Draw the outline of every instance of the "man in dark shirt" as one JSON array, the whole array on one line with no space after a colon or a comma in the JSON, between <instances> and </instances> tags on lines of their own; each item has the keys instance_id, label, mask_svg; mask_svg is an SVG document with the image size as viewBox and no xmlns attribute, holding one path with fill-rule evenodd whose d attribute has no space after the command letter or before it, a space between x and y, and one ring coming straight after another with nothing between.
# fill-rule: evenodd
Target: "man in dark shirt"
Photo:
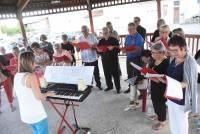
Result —
<instances>
[{"instance_id":1,"label":"man in dark shirt","mask_svg":"<svg viewBox=\"0 0 200 134\"><path fill-rule=\"evenodd\" d=\"M120 89L121 89L120 83L119 68L118 64L119 60L118 61L119 46L119 42L116 38L110 37L109 31L107 27L104 27L103 30L103 38L99 41L97 50L98 50L102 58L102 63L105 77L107 86L108 87L104 90L107 91L111 90L113 89L112 76L114 79L114 81L117 92L117 94L120 93ZM107 49L108 50L103 51L101 47L106 47Z\"/></svg>"},{"instance_id":2,"label":"man in dark shirt","mask_svg":"<svg viewBox=\"0 0 200 134\"><path fill-rule=\"evenodd\" d=\"M4 47L0 47L0 55L4 57L6 61L5 64L6 62L5 66L8 66L10 61L10 59L12 59L14 57L12 53L6 53L6 49Z\"/></svg>"},{"instance_id":3,"label":"man in dark shirt","mask_svg":"<svg viewBox=\"0 0 200 134\"><path fill-rule=\"evenodd\" d=\"M137 29L137 31L143 38L145 42L146 34L146 29L140 25L140 23L141 19L138 17L134 17L134 24L135 22Z\"/></svg>"},{"instance_id":4,"label":"man in dark shirt","mask_svg":"<svg viewBox=\"0 0 200 134\"><path fill-rule=\"evenodd\" d=\"M76 65L75 52L74 46L68 41L68 36L65 34L63 34L62 37L63 43L61 43L62 49L69 51L71 53L73 60L71 64L72 65Z\"/></svg>"},{"instance_id":5,"label":"man in dark shirt","mask_svg":"<svg viewBox=\"0 0 200 134\"><path fill-rule=\"evenodd\" d=\"M53 45L49 42L47 40L47 36L43 34L40 36L41 45L40 43L40 45L43 50L48 53L48 54L50 58L51 61L53 58L53 52L54 54Z\"/></svg>"}]
</instances>

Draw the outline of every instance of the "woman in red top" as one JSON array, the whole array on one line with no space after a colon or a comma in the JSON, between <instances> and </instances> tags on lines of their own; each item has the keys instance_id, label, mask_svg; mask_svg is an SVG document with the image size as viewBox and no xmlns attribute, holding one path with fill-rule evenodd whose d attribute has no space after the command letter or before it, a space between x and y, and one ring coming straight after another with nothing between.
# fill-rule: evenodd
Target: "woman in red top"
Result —
<instances>
[{"instance_id":1,"label":"woman in red top","mask_svg":"<svg viewBox=\"0 0 200 134\"><path fill-rule=\"evenodd\" d=\"M10 63L11 71L12 75L15 75L17 71L18 61L18 56L20 52L18 47L13 47L12 51L14 56L11 60L10 58Z\"/></svg>"},{"instance_id":2,"label":"woman in red top","mask_svg":"<svg viewBox=\"0 0 200 134\"><path fill-rule=\"evenodd\" d=\"M7 59L4 59L6 58L0 60L0 69L1 69L3 74L7 77L6 80L5 80L1 83L0 84L2 84L7 97L9 103L11 108L11 111L14 111L15 109L12 103L13 103L13 98L12 83L12 77L9 72L6 68L6 66L3 61ZM1 100L1 97L0 99ZM0 105L1 107L1 104ZM1 103L1 101L0 102Z\"/></svg>"}]
</instances>

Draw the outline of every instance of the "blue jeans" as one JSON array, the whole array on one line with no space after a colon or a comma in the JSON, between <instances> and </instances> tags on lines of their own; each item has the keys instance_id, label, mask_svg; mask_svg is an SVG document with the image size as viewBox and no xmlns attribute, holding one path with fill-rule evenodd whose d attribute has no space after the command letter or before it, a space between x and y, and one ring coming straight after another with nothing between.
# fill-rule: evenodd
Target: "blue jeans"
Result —
<instances>
[{"instance_id":1,"label":"blue jeans","mask_svg":"<svg viewBox=\"0 0 200 134\"><path fill-rule=\"evenodd\" d=\"M29 124L30 127L32 128L33 134L48 134L48 122L47 118L44 119L38 122L33 124Z\"/></svg>"},{"instance_id":2,"label":"blue jeans","mask_svg":"<svg viewBox=\"0 0 200 134\"><path fill-rule=\"evenodd\" d=\"M200 132L200 119L197 119L196 124L198 132L199 130Z\"/></svg>"}]
</instances>

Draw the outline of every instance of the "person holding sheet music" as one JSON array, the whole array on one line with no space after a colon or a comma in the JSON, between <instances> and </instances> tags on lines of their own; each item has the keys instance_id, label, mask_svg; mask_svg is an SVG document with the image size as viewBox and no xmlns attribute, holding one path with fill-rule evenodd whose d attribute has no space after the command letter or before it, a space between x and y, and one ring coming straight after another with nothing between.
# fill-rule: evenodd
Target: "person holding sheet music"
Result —
<instances>
[{"instance_id":1,"label":"person holding sheet music","mask_svg":"<svg viewBox=\"0 0 200 134\"><path fill-rule=\"evenodd\" d=\"M119 40L119 36L116 30L113 29L113 26L111 22L107 22L106 25L106 26L108 29L111 37L116 38L118 40Z\"/></svg>"},{"instance_id":2,"label":"person holding sheet music","mask_svg":"<svg viewBox=\"0 0 200 134\"><path fill-rule=\"evenodd\" d=\"M43 34L40 36L40 42L41 40L40 46L43 50L44 51L49 55L50 60L52 60L53 53L54 53L53 49L53 45L49 42L47 40L47 36Z\"/></svg>"},{"instance_id":3,"label":"person holding sheet music","mask_svg":"<svg viewBox=\"0 0 200 134\"><path fill-rule=\"evenodd\" d=\"M106 27L108 28L110 35L110 37L116 38L119 42L119 36L116 30L113 29L113 26L111 22L106 22ZM122 74L120 64L118 64L119 68L118 66L119 70L119 74L121 78ZM119 63L119 62L118 61L118 63Z\"/></svg>"},{"instance_id":4,"label":"person holding sheet music","mask_svg":"<svg viewBox=\"0 0 200 134\"><path fill-rule=\"evenodd\" d=\"M133 22L135 23L137 28L137 32L143 37L144 41L146 40L146 29L140 25L140 21L141 21L140 17L136 16L136 18L135 16Z\"/></svg>"},{"instance_id":5,"label":"person holding sheet music","mask_svg":"<svg viewBox=\"0 0 200 134\"><path fill-rule=\"evenodd\" d=\"M138 91L145 90L147 89L149 84L149 80L144 78L141 74L140 76L137 77L135 83L132 83L136 85L133 85L133 88L131 88L130 95L130 100L129 105L123 110L126 111L127 111L131 109L139 108L139 105L135 105L135 101L139 101L138 100L139 97L135 94L135 90L140 90ZM148 67L152 65L152 61L151 52L150 50L143 50L141 54L142 67L143 66ZM142 99L142 94L141 97Z\"/></svg>"},{"instance_id":6,"label":"person holding sheet music","mask_svg":"<svg viewBox=\"0 0 200 134\"><path fill-rule=\"evenodd\" d=\"M34 41L31 45L31 49L33 50L35 56L35 60L36 68L38 68L44 71L45 67L51 64L50 58L48 54L46 53L48 52L43 52L45 51L41 48L39 43L35 42Z\"/></svg>"},{"instance_id":7,"label":"person holding sheet music","mask_svg":"<svg viewBox=\"0 0 200 134\"><path fill-rule=\"evenodd\" d=\"M173 36L178 35L176 36L180 36L184 38L185 38L185 34L182 28L176 28L175 30L174 28L172 32Z\"/></svg>"},{"instance_id":8,"label":"person holding sheet music","mask_svg":"<svg viewBox=\"0 0 200 134\"><path fill-rule=\"evenodd\" d=\"M14 76L17 71L18 63L18 57L20 52L18 47L13 47L12 51L14 56L11 60L10 58L10 66L14 66L15 68L15 69L11 71L11 72Z\"/></svg>"},{"instance_id":9,"label":"person holding sheet music","mask_svg":"<svg viewBox=\"0 0 200 134\"><path fill-rule=\"evenodd\" d=\"M186 50L187 47L186 42L184 38L180 36L173 36L169 41L169 47L171 55L176 58L170 63L168 70L168 76L169 76L175 79L181 83L183 95L183 99L179 100L174 99L170 98L167 101L169 117L169 121L170 131L173 134L188 134L189 125L188 120L188 116L189 112L195 114L199 112L198 105L198 96L197 87L198 71L197 64L195 60ZM162 79L161 78L161 82L166 83L166 81ZM172 85L167 85L170 86L174 86Z\"/></svg>"},{"instance_id":10,"label":"person holding sheet music","mask_svg":"<svg viewBox=\"0 0 200 134\"><path fill-rule=\"evenodd\" d=\"M90 49L85 49L81 51L81 56L83 65L86 66L94 66L94 77L96 82L96 86L101 90L102 90L100 79L99 69L98 64L98 58L96 49L92 48L88 48ZM97 45L98 43L97 37L94 35L89 33L89 28L85 25L84 24L81 28L81 31L83 35L79 37L79 42L86 42L90 45ZM80 51L80 49L77 49L77 51Z\"/></svg>"},{"instance_id":11,"label":"person holding sheet music","mask_svg":"<svg viewBox=\"0 0 200 134\"><path fill-rule=\"evenodd\" d=\"M140 74L139 71L138 71L131 66L130 62L132 62L136 64L139 64L140 62L140 58L144 43L144 41L141 35L137 32L136 28L137 28L135 24L133 23L129 23L128 25L128 29L129 35L126 36L125 41L125 47L136 46L136 47L137 48L132 51L127 53L127 57L126 61L127 71L128 79L134 77L132 76L136 76ZM130 84L129 87L126 91L123 92L125 93L129 93L130 91Z\"/></svg>"},{"instance_id":12,"label":"person holding sheet music","mask_svg":"<svg viewBox=\"0 0 200 134\"><path fill-rule=\"evenodd\" d=\"M2 79L5 79L0 82L0 87L2 83L2 85L3 85L5 93L6 93L6 96L10 106L12 112L15 111L15 107L13 105L13 87L12 80L12 76L10 72L6 67L7 67L7 60L4 56L0 55L0 71L2 75L4 78ZM1 100L0 102L0 107L1 105ZM0 112L1 114L1 110Z\"/></svg>"},{"instance_id":13,"label":"person holding sheet music","mask_svg":"<svg viewBox=\"0 0 200 134\"><path fill-rule=\"evenodd\" d=\"M154 119L158 119L158 123L153 125L152 128L152 129L156 130L160 130L161 129L165 126L166 122L165 123L166 119L166 98L164 97L166 86L166 84L162 83L158 80L156 79L152 79L151 82L151 88L150 86L151 93L151 97L154 109L155 112L157 116L149 116L149 119L156 120ZM153 59L155 60L153 65L152 68L153 70L159 74L167 74L167 70L169 63L169 62L166 56L165 55L166 48L165 48L164 44L160 43L157 43L152 46L151 47L151 51Z\"/></svg>"},{"instance_id":14,"label":"person holding sheet music","mask_svg":"<svg viewBox=\"0 0 200 134\"><path fill-rule=\"evenodd\" d=\"M170 29L168 25L162 25L161 27L160 25L159 32L159 38L158 36L155 40L155 42L159 41L163 41L162 42L167 49L168 49L168 42L170 38L169 36L170 34Z\"/></svg>"},{"instance_id":15,"label":"person holding sheet music","mask_svg":"<svg viewBox=\"0 0 200 134\"><path fill-rule=\"evenodd\" d=\"M120 50L116 47L119 47L119 42L116 38L112 37L110 37L109 31L107 27L105 27L102 29L103 37L99 42L97 46L99 47L103 46L107 46L109 50L105 52L102 52L101 49L96 48L99 52L102 58L102 63L105 77L106 81L107 88L103 91L108 91L113 89L112 76L114 79L115 86L118 94L120 92L121 87L120 84L119 65L118 67L119 63L118 54Z\"/></svg>"},{"instance_id":16,"label":"person holding sheet music","mask_svg":"<svg viewBox=\"0 0 200 134\"><path fill-rule=\"evenodd\" d=\"M73 59L70 52L62 49L61 46L61 44L57 43L56 44L55 42L54 47L53 61L52 65L59 66L70 66Z\"/></svg>"},{"instance_id":17,"label":"person holding sheet music","mask_svg":"<svg viewBox=\"0 0 200 134\"><path fill-rule=\"evenodd\" d=\"M75 49L73 45L68 41L68 36L65 34L63 34L62 37L63 43L61 43L62 49L69 51L71 53L73 60L71 64L72 65L76 65L75 51Z\"/></svg>"}]
</instances>

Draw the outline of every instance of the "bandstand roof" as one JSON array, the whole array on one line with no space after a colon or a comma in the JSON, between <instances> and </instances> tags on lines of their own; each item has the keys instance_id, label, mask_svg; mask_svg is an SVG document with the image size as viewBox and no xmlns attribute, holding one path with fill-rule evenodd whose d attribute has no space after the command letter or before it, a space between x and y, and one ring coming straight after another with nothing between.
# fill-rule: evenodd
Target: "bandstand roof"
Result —
<instances>
[{"instance_id":1,"label":"bandstand roof","mask_svg":"<svg viewBox=\"0 0 200 134\"><path fill-rule=\"evenodd\" d=\"M144 2L149 1L157 1L155 0L0 0L0 19L4 19L17 18L17 14L21 13L23 18L24 17L35 16L51 14L67 12L83 10L87 10L105 7L119 5L134 3Z\"/></svg>"}]
</instances>

